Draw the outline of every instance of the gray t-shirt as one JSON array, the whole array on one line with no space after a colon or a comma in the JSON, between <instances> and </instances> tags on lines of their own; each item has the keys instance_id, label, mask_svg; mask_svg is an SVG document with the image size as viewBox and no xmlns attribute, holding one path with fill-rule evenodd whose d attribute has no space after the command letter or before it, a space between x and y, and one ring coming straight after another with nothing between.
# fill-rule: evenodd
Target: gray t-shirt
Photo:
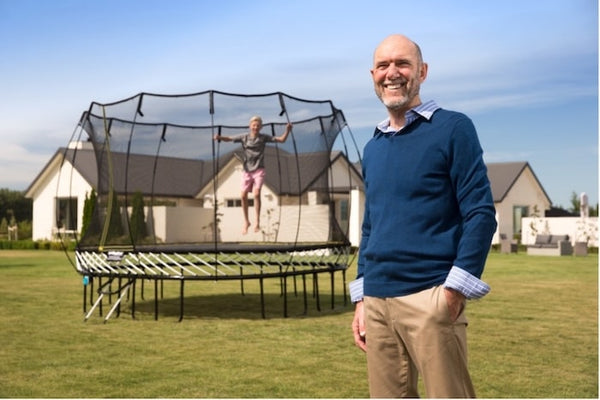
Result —
<instances>
[{"instance_id":1,"label":"gray t-shirt","mask_svg":"<svg viewBox=\"0 0 600 400\"><path fill-rule=\"evenodd\" d=\"M233 138L233 142L241 143L244 151L243 158L243 164L245 172L252 172L260 168L264 168L264 151L266 143L274 141L274 137L260 133L254 138L250 136L247 132L246 134L238 135Z\"/></svg>"}]
</instances>

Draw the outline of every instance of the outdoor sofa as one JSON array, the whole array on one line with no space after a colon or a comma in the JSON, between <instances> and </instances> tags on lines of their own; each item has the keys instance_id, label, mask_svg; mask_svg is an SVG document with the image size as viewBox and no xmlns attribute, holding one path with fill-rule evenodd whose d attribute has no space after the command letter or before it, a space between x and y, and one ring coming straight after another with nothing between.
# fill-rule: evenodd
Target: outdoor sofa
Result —
<instances>
[{"instance_id":1,"label":"outdoor sofa","mask_svg":"<svg viewBox=\"0 0 600 400\"><path fill-rule=\"evenodd\" d=\"M527 255L543 255L552 256L573 255L573 249L568 235L548 235L544 234L542 235L537 235L536 238L535 243L527 246Z\"/></svg>"}]
</instances>

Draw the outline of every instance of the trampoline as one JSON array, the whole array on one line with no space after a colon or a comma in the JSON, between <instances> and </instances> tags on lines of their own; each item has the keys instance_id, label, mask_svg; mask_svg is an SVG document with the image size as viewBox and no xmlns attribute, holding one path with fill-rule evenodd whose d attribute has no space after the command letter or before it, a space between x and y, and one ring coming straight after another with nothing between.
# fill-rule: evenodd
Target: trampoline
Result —
<instances>
[{"instance_id":1,"label":"trampoline","mask_svg":"<svg viewBox=\"0 0 600 400\"><path fill-rule=\"evenodd\" d=\"M141 284L142 297L145 281L154 283L155 315L158 319L159 287L169 280L179 282L180 321L184 318L185 282L200 281L239 280L242 296L245 292L244 281L253 280L260 282L261 316L266 317L263 286L264 279L280 279L284 317L288 316L287 305L288 279L292 279L297 296L297 279L301 277L305 313L307 305L306 278L312 278L312 289L319 310L319 275L328 274L331 287L331 308L334 304L335 276L341 276L346 305L346 271L355 254L349 238L352 215L356 215L358 206L351 193L361 190L360 159L356 144L342 112L330 100L319 101L300 99L280 92L264 94L232 94L212 90L198 93L173 95L142 93L120 101L103 104L95 102L83 113L63 154L61 171L56 192L75 192L79 181L76 172L86 168L95 189L87 194L82 208L71 212L81 214L81 234L77 236L74 257L67 251L70 261L83 279L83 305L86 321L98 309L103 316L103 301L109 300L110 310L105 317L105 322L120 308L124 300L131 301L131 315L135 318L136 285ZM240 192L243 152L239 143L222 143L214 137L239 135L248 132L249 119L256 114L263 119L262 134L280 136L289 122L293 127L286 142L267 144L264 154L266 176L261 195L260 229L243 234ZM249 213L254 214L253 199L250 195ZM66 248L70 237L61 237Z\"/></svg>"}]
</instances>

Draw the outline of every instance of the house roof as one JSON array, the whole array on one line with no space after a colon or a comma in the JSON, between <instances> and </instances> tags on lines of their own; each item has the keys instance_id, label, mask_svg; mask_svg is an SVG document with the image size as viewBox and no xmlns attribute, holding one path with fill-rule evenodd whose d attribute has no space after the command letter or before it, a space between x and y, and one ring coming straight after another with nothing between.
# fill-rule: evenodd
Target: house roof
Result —
<instances>
[{"instance_id":1,"label":"house roof","mask_svg":"<svg viewBox=\"0 0 600 400\"><path fill-rule=\"evenodd\" d=\"M540 182L528 163L524 161L514 162L491 163L487 164L488 174L488 178L490 181L494 203L502 202L522 173L528 168L547 199L551 203L550 199L544 189Z\"/></svg>"},{"instance_id":2,"label":"house roof","mask_svg":"<svg viewBox=\"0 0 600 400\"><path fill-rule=\"evenodd\" d=\"M113 169L124 173L114 175L117 192L124 193L127 185L127 192L133 192L139 190L143 193L169 197L195 197L214 180L214 166L221 169L235 158L239 158L239 149L220 155L216 162L169 157L157 157L146 155L130 155L131 161L127 166L125 153L113 153ZM266 184L278 195L297 195L309 189L327 189L329 184L326 171L330 165L340 158L346 159L344 154L339 151L332 152L329 157L323 157L323 153L301 153L296 156L275 146L266 146L265 151ZM524 161L514 162L486 163L494 202L502 202L522 173L528 168L549 202L549 198L540 182L528 163ZM63 155L74 165L76 169L91 186L97 187L98 183L96 160L94 150L85 148L81 149L59 148L45 167L26 190L27 195L39 183L47 169ZM361 172L358 165L347 162L353 173L360 178ZM135 179L126 179L127 174ZM153 171L157 172L153 181Z\"/></svg>"},{"instance_id":3,"label":"house roof","mask_svg":"<svg viewBox=\"0 0 600 400\"><path fill-rule=\"evenodd\" d=\"M213 183L214 175L214 168L221 169L235 158L239 158L239 149L220 155L215 162L211 160L198 160L170 157L158 157L147 155L131 154L127 164L127 153L112 152L112 162L114 186L118 193L141 191L142 193L168 197L195 197L202 189ZM322 153L301 153L296 156L273 146L266 146L265 151L265 164L266 174L265 183L278 195L297 195L309 189L313 190L317 189L328 190L327 168L339 158L345 157L340 151L334 152L328 157ZM27 190L33 188L42 176L44 171L63 156L67 159L90 185L97 188L99 184L106 186L107 182L98 183L96 156L93 149L82 149L60 148ZM353 172L360 175L352 164L348 163Z\"/></svg>"}]
</instances>

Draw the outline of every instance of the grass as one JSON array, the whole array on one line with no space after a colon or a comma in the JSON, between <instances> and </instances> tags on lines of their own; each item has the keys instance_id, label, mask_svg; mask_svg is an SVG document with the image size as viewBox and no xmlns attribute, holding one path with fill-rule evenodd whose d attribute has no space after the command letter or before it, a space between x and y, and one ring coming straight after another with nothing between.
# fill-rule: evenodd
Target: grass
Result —
<instances>
[{"instance_id":1,"label":"grass","mask_svg":"<svg viewBox=\"0 0 600 400\"><path fill-rule=\"evenodd\" d=\"M87 322L83 322L81 277L75 273L63 252L6 250L0 252L0 396L14 398L60 397L65 398L135 397L144 398L218 397L323 398L368 398L364 355L353 346L350 327L354 307L343 306L341 278L336 278L336 308L331 310L328 278L320 278L321 312L317 311L314 297L308 297L308 314L303 316L303 296L293 297L292 281L288 282L288 318L283 318L283 304L277 280L265 281L266 320L261 318L258 282L246 282L244 297L240 293L239 282L186 282L185 319L179 324L178 283L165 283L164 299L159 301L159 321L154 320L153 286L146 286L144 300L136 296L136 319L131 319L129 303L125 304L119 317L114 316L105 324L97 311ZM506 255L491 253L483 279L492 285L492 292L482 300L468 303L470 371L480 398L598 398L598 257L532 257L522 253ZM347 279L353 279L355 270L352 266Z\"/></svg>"}]
</instances>

